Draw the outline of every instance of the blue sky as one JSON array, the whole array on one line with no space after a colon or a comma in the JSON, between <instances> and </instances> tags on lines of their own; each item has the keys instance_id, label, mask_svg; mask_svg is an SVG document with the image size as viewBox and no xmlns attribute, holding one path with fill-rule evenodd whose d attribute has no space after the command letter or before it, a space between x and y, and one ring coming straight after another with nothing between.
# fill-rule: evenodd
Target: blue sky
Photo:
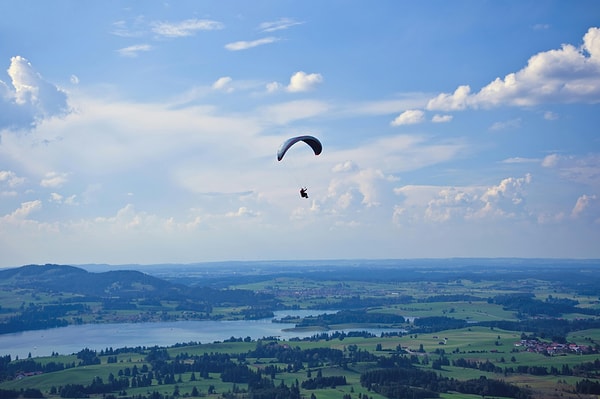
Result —
<instances>
[{"instance_id":1,"label":"blue sky","mask_svg":"<svg viewBox=\"0 0 600 399\"><path fill-rule=\"evenodd\" d=\"M322 1L106 1L102 2L9 0L0 2L0 267L34 263L84 264L89 263L184 263L227 260L478 257L600 257L600 5L595 1ZM275 152L285 139L308 133L323 141L323 154L315 156L300 142L278 163ZM308 186L309 200L299 198L299 187Z\"/></svg>"}]
</instances>

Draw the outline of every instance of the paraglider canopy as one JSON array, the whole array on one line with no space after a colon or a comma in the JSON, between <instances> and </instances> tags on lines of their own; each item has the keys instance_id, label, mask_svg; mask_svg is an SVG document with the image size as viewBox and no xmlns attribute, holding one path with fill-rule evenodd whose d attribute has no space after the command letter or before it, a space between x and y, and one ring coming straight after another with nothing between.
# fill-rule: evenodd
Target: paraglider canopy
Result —
<instances>
[{"instance_id":1,"label":"paraglider canopy","mask_svg":"<svg viewBox=\"0 0 600 399\"><path fill-rule=\"evenodd\" d=\"M281 161L288 150L291 147L297 142L302 141L309 145L312 149L315 155L319 155L322 151L322 145L320 141L316 138L308 135L300 136L290 138L283 143L279 149L277 153L277 157L278 161Z\"/></svg>"}]
</instances>

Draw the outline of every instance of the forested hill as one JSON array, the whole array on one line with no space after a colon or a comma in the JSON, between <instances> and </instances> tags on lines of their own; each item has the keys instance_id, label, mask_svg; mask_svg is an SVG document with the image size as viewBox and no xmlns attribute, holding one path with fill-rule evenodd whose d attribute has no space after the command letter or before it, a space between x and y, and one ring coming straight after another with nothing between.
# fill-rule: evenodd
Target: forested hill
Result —
<instances>
[{"instance_id":1,"label":"forested hill","mask_svg":"<svg viewBox=\"0 0 600 399\"><path fill-rule=\"evenodd\" d=\"M276 308L276 301L272 295L239 289L216 289L208 287L192 287L167 281L138 271L123 270L93 273L77 267L56 265L29 265L0 271L0 334L35 329L41 329L79 323L159 321L189 319L197 320L224 317L213 313L213 308L229 307L243 309L229 317L252 319L272 316L271 309Z\"/></svg>"},{"instance_id":2,"label":"forested hill","mask_svg":"<svg viewBox=\"0 0 600 399\"><path fill-rule=\"evenodd\" d=\"M51 292L70 293L87 296L100 296L125 297L129 298L144 296L151 292L153 298L167 298L179 295L186 295L187 287L165 281L138 271L110 271L99 273L91 273L77 267L57 265L30 265L12 269L0 270L0 286L10 289L33 289L39 292Z\"/></svg>"}]
</instances>

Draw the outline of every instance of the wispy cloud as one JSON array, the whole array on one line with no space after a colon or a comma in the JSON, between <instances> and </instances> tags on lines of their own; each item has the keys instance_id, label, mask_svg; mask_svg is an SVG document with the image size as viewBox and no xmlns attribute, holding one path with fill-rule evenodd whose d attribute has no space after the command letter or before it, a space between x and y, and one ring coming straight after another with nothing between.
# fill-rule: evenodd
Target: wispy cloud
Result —
<instances>
[{"instance_id":1,"label":"wispy cloud","mask_svg":"<svg viewBox=\"0 0 600 399\"><path fill-rule=\"evenodd\" d=\"M453 118L453 116L451 115L443 115L437 114L432 117L432 122L435 123L445 123L450 122Z\"/></svg>"},{"instance_id":2,"label":"wispy cloud","mask_svg":"<svg viewBox=\"0 0 600 399\"><path fill-rule=\"evenodd\" d=\"M128 38L140 37L148 33L146 22L144 16L138 16L134 18L129 20L119 20L113 23L113 28L110 33L116 36Z\"/></svg>"},{"instance_id":3,"label":"wispy cloud","mask_svg":"<svg viewBox=\"0 0 600 399\"><path fill-rule=\"evenodd\" d=\"M61 186L67 182L67 174L54 172L50 172L40 181L40 186L48 188L49 187L55 188Z\"/></svg>"},{"instance_id":4,"label":"wispy cloud","mask_svg":"<svg viewBox=\"0 0 600 399\"><path fill-rule=\"evenodd\" d=\"M533 30L546 30L550 29L550 25L549 24L539 23L532 26Z\"/></svg>"},{"instance_id":5,"label":"wispy cloud","mask_svg":"<svg viewBox=\"0 0 600 399\"><path fill-rule=\"evenodd\" d=\"M152 50L152 46L147 44L138 44L140 45L127 46L129 47L122 48L116 51L121 55L121 56L133 58L137 57L141 52L147 52L151 50Z\"/></svg>"},{"instance_id":6,"label":"wispy cloud","mask_svg":"<svg viewBox=\"0 0 600 399\"><path fill-rule=\"evenodd\" d=\"M263 115L266 120L270 120L282 124L286 124L294 121L311 118L324 114L330 109L330 105L327 103L322 101L308 100L299 100L265 106L259 109L261 115Z\"/></svg>"},{"instance_id":7,"label":"wispy cloud","mask_svg":"<svg viewBox=\"0 0 600 399\"><path fill-rule=\"evenodd\" d=\"M224 25L220 22L212 20L200 19L188 19L180 22L156 22L153 24L152 31L157 34L164 37L182 37L191 36L200 31L206 31L223 29Z\"/></svg>"},{"instance_id":8,"label":"wispy cloud","mask_svg":"<svg viewBox=\"0 0 600 399\"><path fill-rule=\"evenodd\" d=\"M50 197L49 201L55 203L59 204L72 205L78 205L78 203L76 199L77 197L76 195L72 195L68 197L64 197L64 196L58 193L52 192L51 194L50 192Z\"/></svg>"},{"instance_id":9,"label":"wispy cloud","mask_svg":"<svg viewBox=\"0 0 600 399\"><path fill-rule=\"evenodd\" d=\"M253 217L260 216L260 212L256 212L251 210L246 207L239 207L237 211L231 212L226 213L225 216L228 217Z\"/></svg>"},{"instance_id":10,"label":"wispy cloud","mask_svg":"<svg viewBox=\"0 0 600 399\"><path fill-rule=\"evenodd\" d=\"M555 154L546 155L541 162L541 167L554 169L563 180L581 183L597 189L600 185L600 154L594 153L583 156L563 155Z\"/></svg>"},{"instance_id":11,"label":"wispy cloud","mask_svg":"<svg viewBox=\"0 0 600 399\"><path fill-rule=\"evenodd\" d=\"M515 164L534 163L539 163L541 159L533 158L513 157L512 158L508 158L501 161L501 163L508 164Z\"/></svg>"},{"instance_id":12,"label":"wispy cloud","mask_svg":"<svg viewBox=\"0 0 600 399\"><path fill-rule=\"evenodd\" d=\"M287 29L293 26L302 24L304 22L299 22L294 20L290 18L280 18L279 20L270 22L265 22L260 24L259 29L264 32L270 32Z\"/></svg>"},{"instance_id":13,"label":"wispy cloud","mask_svg":"<svg viewBox=\"0 0 600 399\"><path fill-rule=\"evenodd\" d=\"M259 39L252 41L238 41L226 44L225 47L227 50L234 51L246 50L252 48L263 45L273 43L278 41L279 39L275 37L267 37L265 38Z\"/></svg>"},{"instance_id":14,"label":"wispy cloud","mask_svg":"<svg viewBox=\"0 0 600 399\"><path fill-rule=\"evenodd\" d=\"M497 131L513 129L519 128L521 125L521 119L519 118L515 118L517 119L513 119L505 121L495 122L490 128L490 130L495 131Z\"/></svg>"},{"instance_id":15,"label":"wispy cloud","mask_svg":"<svg viewBox=\"0 0 600 399\"><path fill-rule=\"evenodd\" d=\"M218 79L213 83L212 88L215 90L227 92L231 92L234 90L231 86L232 78L228 76L224 77L222 77Z\"/></svg>"}]
</instances>

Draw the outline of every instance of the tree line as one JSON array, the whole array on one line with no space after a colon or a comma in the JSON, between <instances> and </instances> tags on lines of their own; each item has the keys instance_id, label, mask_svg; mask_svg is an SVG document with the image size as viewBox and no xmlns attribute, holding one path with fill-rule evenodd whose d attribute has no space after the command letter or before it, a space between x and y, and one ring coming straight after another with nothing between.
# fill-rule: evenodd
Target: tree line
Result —
<instances>
[{"instance_id":1,"label":"tree line","mask_svg":"<svg viewBox=\"0 0 600 399\"><path fill-rule=\"evenodd\" d=\"M488 360L482 361L476 361L463 358L459 358L452 361L452 365L458 367L469 368L487 372L500 373L505 375L517 373L518 374L527 374L539 376L553 375L556 376L572 376L592 378L597 378L600 374L600 358L592 362L587 362L571 366L566 363L559 367L555 366L547 367L543 366L514 365L501 367Z\"/></svg>"}]
</instances>

